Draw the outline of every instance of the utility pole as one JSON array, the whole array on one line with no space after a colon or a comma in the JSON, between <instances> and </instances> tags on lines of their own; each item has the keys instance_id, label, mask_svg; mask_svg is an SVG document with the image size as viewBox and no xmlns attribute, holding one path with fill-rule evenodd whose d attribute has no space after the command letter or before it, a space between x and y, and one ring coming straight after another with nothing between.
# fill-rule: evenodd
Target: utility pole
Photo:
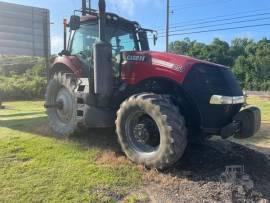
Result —
<instances>
[{"instance_id":1,"label":"utility pole","mask_svg":"<svg viewBox=\"0 0 270 203\"><path fill-rule=\"evenodd\" d=\"M170 19L169 21L170 15L170 0L167 0L167 7L166 11L167 9L166 13L167 11L166 16L167 16L166 19L166 52L169 52L169 29Z\"/></svg>"}]
</instances>

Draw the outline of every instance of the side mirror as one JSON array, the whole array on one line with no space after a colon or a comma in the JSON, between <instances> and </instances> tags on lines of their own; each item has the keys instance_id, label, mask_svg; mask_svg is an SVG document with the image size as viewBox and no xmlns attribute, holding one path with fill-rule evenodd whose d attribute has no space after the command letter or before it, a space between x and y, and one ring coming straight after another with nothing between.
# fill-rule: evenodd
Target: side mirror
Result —
<instances>
[{"instance_id":1,"label":"side mirror","mask_svg":"<svg viewBox=\"0 0 270 203\"><path fill-rule=\"evenodd\" d=\"M80 28L80 16L72 15L70 19L69 26L71 31L72 30L76 30Z\"/></svg>"}]
</instances>

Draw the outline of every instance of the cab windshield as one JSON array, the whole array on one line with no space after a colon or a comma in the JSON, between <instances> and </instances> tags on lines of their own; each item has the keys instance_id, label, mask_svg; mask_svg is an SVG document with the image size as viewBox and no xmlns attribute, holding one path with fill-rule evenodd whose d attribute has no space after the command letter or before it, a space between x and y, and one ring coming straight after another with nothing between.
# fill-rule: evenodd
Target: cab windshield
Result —
<instances>
[{"instance_id":1,"label":"cab windshield","mask_svg":"<svg viewBox=\"0 0 270 203\"><path fill-rule=\"evenodd\" d=\"M72 42L70 46L70 51L71 55L82 55L89 56L91 53L93 48L93 44L98 41L99 37L99 28L98 24L88 23L86 24L82 24L79 29L74 32L72 38ZM106 33L105 37L107 42L108 42L112 45L113 51L113 55L117 55L121 52L128 51L139 51L139 47L136 33L132 30L128 30L127 28L119 26L107 26L106 29Z\"/></svg>"}]
</instances>

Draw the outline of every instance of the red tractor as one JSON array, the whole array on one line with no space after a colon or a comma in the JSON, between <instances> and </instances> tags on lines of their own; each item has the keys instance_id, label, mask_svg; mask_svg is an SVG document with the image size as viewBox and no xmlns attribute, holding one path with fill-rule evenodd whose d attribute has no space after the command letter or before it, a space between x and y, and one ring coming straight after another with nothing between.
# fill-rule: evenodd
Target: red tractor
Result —
<instances>
[{"instance_id":1,"label":"red tractor","mask_svg":"<svg viewBox=\"0 0 270 203\"><path fill-rule=\"evenodd\" d=\"M112 13L105 13L105 0L99 0L99 11L89 10L83 4L82 16L71 16L70 22L65 24L65 34L66 27L70 27L70 35L68 44L55 60L50 71L50 81L47 88L46 97L46 107L51 128L58 134L63 136L72 134L77 128L106 128L115 126L120 145L128 158L137 163L153 168L162 169L170 166L179 160L183 154L190 138L200 138L212 135L220 135L224 138L234 135L243 138L252 136L260 129L260 110L255 107L241 109L245 103L245 97L230 68L185 56L167 53L149 51L147 32L152 32L156 41L156 36L153 31L141 28L137 22L127 20Z\"/></svg>"}]
</instances>

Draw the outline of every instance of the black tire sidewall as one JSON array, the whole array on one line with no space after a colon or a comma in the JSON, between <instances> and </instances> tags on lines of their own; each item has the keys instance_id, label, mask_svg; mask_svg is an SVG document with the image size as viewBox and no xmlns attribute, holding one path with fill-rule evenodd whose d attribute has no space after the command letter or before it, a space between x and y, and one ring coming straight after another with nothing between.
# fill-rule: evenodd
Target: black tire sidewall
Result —
<instances>
[{"instance_id":1,"label":"black tire sidewall","mask_svg":"<svg viewBox=\"0 0 270 203\"><path fill-rule=\"evenodd\" d=\"M187 140L187 133L185 128L181 132L179 126L184 126L184 123L180 123L183 119L176 120L179 124L177 131L178 133L173 132L172 126L169 125L167 116L161 111L161 107L151 102L151 99L141 99L139 95L136 100L136 95L122 104L120 110L118 111L116 125L119 142L123 150L131 161L142 164L148 167L153 167L163 169L175 163L182 155L186 146ZM159 130L160 138L160 144L155 152L146 153L148 152L143 153L138 151L132 147L130 147L130 143L129 139L126 134L126 124L127 118L135 111L143 111L152 118L155 122ZM168 104L165 108L175 115L179 115L180 114L169 109L172 104ZM178 144L180 139L183 143ZM184 148L180 150L176 147ZM149 97L153 96L151 93ZM162 100L166 103L168 101ZM177 135L180 138L176 138Z\"/></svg>"},{"instance_id":2,"label":"black tire sidewall","mask_svg":"<svg viewBox=\"0 0 270 203\"><path fill-rule=\"evenodd\" d=\"M160 144L158 147L157 151L152 152L150 156L149 153L146 153L140 152L131 147L129 147L131 143L128 137L126 136L121 136L121 139L120 137L122 143L127 143L126 150L130 159L141 162L141 163L146 162L155 162L156 157L157 157L161 156L164 151L164 145L167 141L167 137L163 135L165 135L167 129L164 129L163 124L160 118L163 115L160 115L151 109L151 107L145 107L148 106L141 103L138 105L134 104L129 107L129 108L125 110L121 117L120 123L121 123L120 127L122 135L126 135L126 121L132 112L136 111L140 111L142 110L153 119L158 127L160 135Z\"/></svg>"}]
</instances>

